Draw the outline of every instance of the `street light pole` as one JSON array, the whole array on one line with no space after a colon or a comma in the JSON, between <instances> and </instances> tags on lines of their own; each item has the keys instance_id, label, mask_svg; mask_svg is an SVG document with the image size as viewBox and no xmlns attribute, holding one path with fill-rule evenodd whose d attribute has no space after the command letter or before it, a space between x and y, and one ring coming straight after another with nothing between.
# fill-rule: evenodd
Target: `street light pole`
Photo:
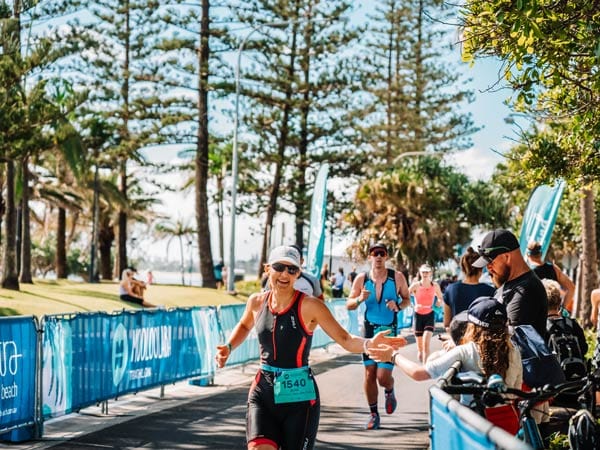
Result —
<instances>
[{"instance_id":1,"label":"street light pole","mask_svg":"<svg viewBox=\"0 0 600 450\"><path fill-rule=\"evenodd\" d=\"M252 27L252 29L243 39L238 49L235 71L235 102L234 127L232 157L232 191L231 198L232 204L230 238L228 278L228 284L227 289L231 292L235 292L235 239L236 217L237 186L238 180L238 139L239 117L240 78L241 55L246 43L253 34L264 27L279 27L288 25L294 21L288 21L286 22L280 22L266 23L256 27Z\"/></svg>"},{"instance_id":2,"label":"street light pole","mask_svg":"<svg viewBox=\"0 0 600 450\"><path fill-rule=\"evenodd\" d=\"M99 213L99 197L98 176L99 164L97 150L95 152L95 164L93 188L92 224L91 254L90 255L89 280L90 283L100 282L96 275L98 271L96 268L98 265L97 259L98 237Z\"/></svg>"}]
</instances>

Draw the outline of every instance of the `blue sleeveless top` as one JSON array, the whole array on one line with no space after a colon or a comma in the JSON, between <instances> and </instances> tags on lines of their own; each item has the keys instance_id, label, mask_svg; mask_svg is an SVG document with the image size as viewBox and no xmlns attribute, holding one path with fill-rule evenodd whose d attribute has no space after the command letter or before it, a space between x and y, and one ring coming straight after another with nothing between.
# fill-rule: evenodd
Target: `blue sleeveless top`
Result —
<instances>
[{"instance_id":1,"label":"blue sleeveless top","mask_svg":"<svg viewBox=\"0 0 600 450\"><path fill-rule=\"evenodd\" d=\"M380 299L376 298L376 287L374 281L369 278L369 272L365 273L365 279L364 288L370 291L370 295L365 302L366 310L365 315L365 319L375 325L390 325L396 320L396 313L386 307L386 301L391 300L398 302L398 295L395 280L395 271L388 269L388 275L382 287Z\"/></svg>"}]
</instances>

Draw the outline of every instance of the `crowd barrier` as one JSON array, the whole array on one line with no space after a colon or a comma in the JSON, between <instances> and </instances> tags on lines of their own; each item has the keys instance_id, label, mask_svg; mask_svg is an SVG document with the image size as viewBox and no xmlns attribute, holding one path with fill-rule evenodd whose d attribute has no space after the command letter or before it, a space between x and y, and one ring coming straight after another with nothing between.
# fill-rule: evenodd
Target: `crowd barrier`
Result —
<instances>
[{"instance_id":1,"label":"crowd barrier","mask_svg":"<svg viewBox=\"0 0 600 450\"><path fill-rule=\"evenodd\" d=\"M460 363L456 363L444 376L438 383L429 389L430 404L431 450L491 450L495 449L518 450L533 450L529 445L491 423L443 391L443 387L447 382L460 368Z\"/></svg>"},{"instance_id":2,"label":"crowd barrier","mask_svg":"<svg viewBox=\"0 0 600 450\"><path fill-rule=\"evenodd\" d=\"M217 344L225 342L243 313L245 304L216 307L204 307L165 309L125 310L115 313L96 312L44 316L39 323L34 317L0 317L0 440L19 441L42 436L44 419L64 415L120 396L187 379L204 378L213 379L216 370L215 359ZM345 299L336 299L325 303L335 317L350 333L359 334L364 312L364 304L355 311L347 311ZM251 331L246 341L233 352L227 363L228 367L243 364L259 359L256 333ZM313 348L324 347L334 342L319 327L313 337ZM412 323L412 307L398 313L398 329L410 327Z\"/></svg>"},{"instance_id":3,"label":"crowd barrier","mask_svg":"<svg viewBox=\"0 0 600 450\"><path fill-rule=\"evenodd\" d=\"M36 409L38 404L36 396L39 384L38 376L39 371L38 325L34 316L19 316L2 318L0 322L0 434L0 439L17 441L29 439L35 434L34 429L37 425L38 415Z\"/></svg>"}]
</instances>

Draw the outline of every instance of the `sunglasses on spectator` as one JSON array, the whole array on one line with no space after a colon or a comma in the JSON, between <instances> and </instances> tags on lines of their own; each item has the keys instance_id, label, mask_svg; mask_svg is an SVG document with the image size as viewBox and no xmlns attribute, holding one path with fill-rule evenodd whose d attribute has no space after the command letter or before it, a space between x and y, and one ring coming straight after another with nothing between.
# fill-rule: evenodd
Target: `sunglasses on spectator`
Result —
<instances>
[{"instance_id":1,"label":"sunglasses on spectator","mask_svg":"<svg viewBox=\"0 0 600 450\"><path fill-rule=\"evenodd\" d=\"M287 269L288 274L293 275L297 274L300 270L300 268L296 266L292 265L288 265L281 263L273 263L272 265L271 263L271 268L277 272L281 273L285 270Z\"/></svg>"},{"instance_id":2,"label":"sunglasses on spectator","mask_svg":"<svg viewBox=\"0 0 600 450\"><path fill-rule=\"evenodd\" d=\"M490 258L493 258L491 254L491 253L499 250L503 250L505 252L511 251L508 247L504 246L500 246L494 247L483 248L480 246L478 246L478 253L482 256Z\"/></svg>"},{"instance_id":3,"label":"sunglasses on spectator","mask_svg":"<svg viewBox=\"0 0 600 450\"><path fill-rule=\"evenodd\" d=\"M378 250L371 252L371 255L377 257L384 257L388 254L385 251L381 250Z\"/></svg>"}]
</instances>

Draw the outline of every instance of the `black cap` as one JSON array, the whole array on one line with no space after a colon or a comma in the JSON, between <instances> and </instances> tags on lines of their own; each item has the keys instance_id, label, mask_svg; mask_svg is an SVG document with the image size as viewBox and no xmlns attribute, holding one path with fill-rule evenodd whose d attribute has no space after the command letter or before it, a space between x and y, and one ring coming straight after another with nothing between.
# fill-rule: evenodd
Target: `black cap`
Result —
<instances>
[{"instance_id":1,"label":"black cap","mask_svg":"<svg viewBox=\"0 0 600 450\"><path fill-rule=\"evenodd\" d=\"M468 308L468 321L483 328L494 329L503 328L507 322L507 313L505 305L501 303L493 297L482 296L475 299Z\"/></svg>"},{"instance_id":2,"label":"black cap","mask_svg":"<svg viewBox=\"0 0 600 450\"><path fill-rule=\"evenodd\" d=\"M512 251L519 248L519 243L515 235L510 231L503 229L497 229L488 233L483 239L481 244L478 248L478 252L480 256L472 265L473 267L482 268L493 261L494 258L501 254Z\"/></svg>"},{"instance_id":3,"label":"black cap","mask_svg":"<svg viewBox=\"0 0 600 450\"><path fill-rule=\"evenodd\" d=\"M372 244L369 248L369 253L377 249L381 249L388 253L386 245L382 242L378 242L374 244Z\"/></svg>"}]
</instances>

